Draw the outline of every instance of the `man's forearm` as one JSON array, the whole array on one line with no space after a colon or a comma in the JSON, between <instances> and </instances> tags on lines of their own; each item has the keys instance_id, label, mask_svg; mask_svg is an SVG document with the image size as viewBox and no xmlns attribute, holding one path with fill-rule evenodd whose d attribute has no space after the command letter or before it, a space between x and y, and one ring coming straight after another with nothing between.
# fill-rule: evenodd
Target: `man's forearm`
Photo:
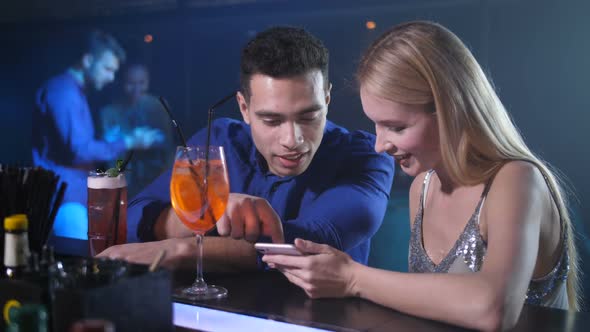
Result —
<instances>
[{"instance_id":1,"label":"man's forearm","mask_svg":"<svg viewBox=\"0 0 590 332\"><path fill-rule=\"evenodd\" d=\"M154 235L156 240L162 240L172 238L179 238L193 236L193 232L185 226L182 223L170 205L162 211L157 219L153 229L154 231Z\"/></svg>"},{"instance_id":2,"label":"man's forearm","mask_svg":"<svg viewBox=\"0 0 590 332\"><path fill-rule=\"evenodd\" d=\"M184 238L176 238L159 241L123 244L109 247L98 256L124 260L140 264L150 264L164 249L165 253L162 265L172 269L191 270L196 270L197 254L196 242L194 236ZM203 267L206 272L237 272L257 269L256 253L252 244L242 240L235 240L231 238L210 237L206 236L203 242L204 263Z\"/></svg>"},{"instance_id":3,"label":"man's forearm","mask_svg":"<svg viewBox=\"0 0 590 332\"><path fill-rule=\"evenodd\" d=\"M203 243L203 261L204 271L209 272L236 272L248 270L253 270L257 269L257 260L256 251L251 243L244 240L236 240L227 237L205 236ZM196 268L196 242L195 244L195 266Z\"/></svg>"},{"instance_id":4,"label":"man's forearm","mask_svg":"<svg viewBox=\"0 0 590 332\"><path fill-rule=\"evenodd\" d=\"M205 272L237 272L251 270L255 270L257 266L256 252L252 244L244 240L236 240L227 237L205 236L203 243L203 268ZM182 269L196 270L197 255L196 240L187 238L182 239L175 239L171 241L178 241L178 245L184 247L177 252L183 252L181 262L176 266Z\"/></svg>"}]
</instances>

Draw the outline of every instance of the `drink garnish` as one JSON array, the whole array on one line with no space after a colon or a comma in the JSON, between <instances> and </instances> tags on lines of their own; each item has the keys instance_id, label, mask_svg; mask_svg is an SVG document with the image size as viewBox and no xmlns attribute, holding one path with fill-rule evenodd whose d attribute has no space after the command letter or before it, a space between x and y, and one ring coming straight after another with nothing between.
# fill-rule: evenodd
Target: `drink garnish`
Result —
<instances>
[{"instance_id":1,"label":"drink garnish","mask_svg":"<svg viewBox=\"0 0 590 332\"><path fill-rule=\"evenodd\" d=\"M121 172L121 166L123 165L123 161L122 159L118 159L116 162L116 166L107 170L106 173L108 177L117 177Z\"/></svg>"}]
</instances>

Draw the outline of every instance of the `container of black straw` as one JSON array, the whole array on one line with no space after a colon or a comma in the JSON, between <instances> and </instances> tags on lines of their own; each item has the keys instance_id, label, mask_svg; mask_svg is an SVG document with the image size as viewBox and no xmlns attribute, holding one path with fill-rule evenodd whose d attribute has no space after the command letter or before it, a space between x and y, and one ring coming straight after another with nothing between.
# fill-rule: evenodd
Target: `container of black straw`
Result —
<instances>
[{"instance_id":1,"label":"container of black straw","mask_svg":"<svg viewBox=\"0 0 590 332\"><path fill-rule=\"evenodd\" d=\"M59 177L54 172L38 167L19 167L0 164L0 222L7 216L15 214L27 214L29 222L28 232L30 249L34 252L40 253L42 248L46 243L53 226L54 219L61 204L67 184L59 181ZM4 240L4 229L0 226L0 257L3 257Z\"/></svg>"}]
</instances>

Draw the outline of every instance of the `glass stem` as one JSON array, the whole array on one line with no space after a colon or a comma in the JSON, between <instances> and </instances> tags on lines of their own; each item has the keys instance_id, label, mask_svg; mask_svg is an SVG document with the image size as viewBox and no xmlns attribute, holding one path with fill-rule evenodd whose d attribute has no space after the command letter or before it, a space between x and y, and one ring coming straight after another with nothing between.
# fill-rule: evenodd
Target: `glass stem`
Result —
<instances>
[{"instance_id":1,"label":"glass stem","mask_svg":"<svg viewBox=\"0 0 590 332\"><path fill-rule=\"evenodd\" d=\"M195 280L193 284L193 288L203 289L203 290L207 289L207 285L205 281L204 282L203 273L202 263L203 257L203 234L199 233L196 234L197 256L197 275Z\"/></svg>"}]
</instances>

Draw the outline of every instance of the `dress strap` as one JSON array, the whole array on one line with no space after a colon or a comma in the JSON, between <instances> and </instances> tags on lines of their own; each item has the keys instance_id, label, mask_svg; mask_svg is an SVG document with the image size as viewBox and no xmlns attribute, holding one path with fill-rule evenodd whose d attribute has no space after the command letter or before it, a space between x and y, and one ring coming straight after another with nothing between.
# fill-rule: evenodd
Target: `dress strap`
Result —
<instances>
[{"instance_id":1,"label":"dress strap","mask_svg":"<svg viewBox=\"0 0 590 332\"><path fill-rule=\"evenodd\" d=\"M494 177L491 177L486 183L480 197L480 200L477 206L476 211L476 219L478 226L480 223L480 217L481 211L485 202L485 200L490 189L492 181L493 181Z\"/></svg>"},{"instance_id":2,"label":"dress strap","mask_svg":"<svg viewBox=\"0 0 590 332\"><path fill-rule=\"evenodd\" d=\"M434 170L429 170L426 174L423 182L422 191L421 195L420 202L422 209L423 211L424 209L425 203L428 191L429 184L432 173L434 173Z\"/></svg>"}]
</instances>

